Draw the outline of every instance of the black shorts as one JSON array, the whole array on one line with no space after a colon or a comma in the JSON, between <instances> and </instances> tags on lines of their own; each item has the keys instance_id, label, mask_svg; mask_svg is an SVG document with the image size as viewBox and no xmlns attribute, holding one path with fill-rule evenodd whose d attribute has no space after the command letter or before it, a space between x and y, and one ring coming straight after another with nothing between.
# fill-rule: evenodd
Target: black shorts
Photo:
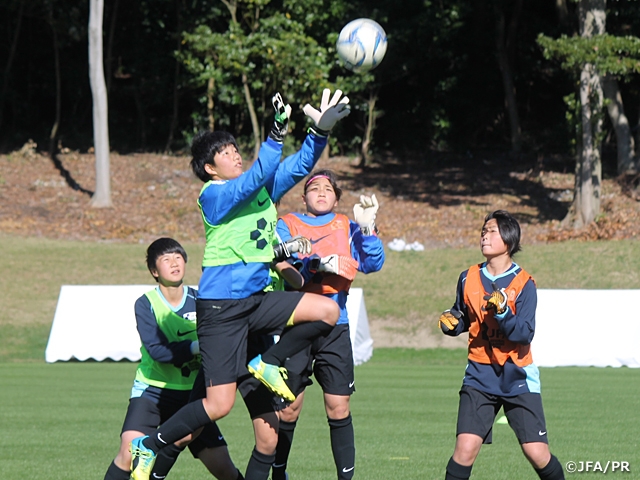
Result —
<instances>
[{"instance_id":1,"label":"black shorts","mask_svg":"<svg viewBox=\"0 0 640 480\"><path fill-rule=\"evenodd\" d=\"M306 386L311 384L309 377L313 374L324 393L339 395L351 395L355 390L353 353L348 324L339 324L334 327L328 336L316 339L310 348L291 357L285 364L289 374L288 385L296 395L302 392Z\"/></svg>"},{"instance_id":2,"label":"black shorts","mask_svg":"<svg viewBox=\"0 0 640 480\"><path fill-rule=\"evenodd\" d=\"M456 434L469 433L477 435L483 438L483 444L492 444L492 429L496 415L502 407L510 425L517 437L520 444L536 442L548 443L548 437L542 403L541 395L536 393L525 393L512 397L505 397L489 394L467 386L461 386Z\"/></svg>"},{"instance_id":3,"label":"black shorts","mask_svg":"<svg viewBox=\"0 0 640 480\"><path fill-rule=\"evenodd\" d=\"M276 291L265 293L258 293L244 299L222 300L204 300L200 299L196 300L197 322L197 330L206 385L215 386L234 382L247 372L247 341L249 332L265 335L279 335L296 308L303 294L299 292L290 292Z\"/></svg>"},{"instance_id":4,"label":"black shorts","mask_svg":"<svg viewBox=\"0 0 640 480\"><path fill-rule=\"evenodd\" d=\"M131 397L121 432L130 431L139 431L147 435L152 435L157 428L181 408L188 403L191 391L181 391L149 386L140 397ZM197 452L205 448L213 448L227 445L225 440L216 423L212 422L205 426L202 432L189 446L194 456L197 457Z\"/></svg>"}]
</instances>

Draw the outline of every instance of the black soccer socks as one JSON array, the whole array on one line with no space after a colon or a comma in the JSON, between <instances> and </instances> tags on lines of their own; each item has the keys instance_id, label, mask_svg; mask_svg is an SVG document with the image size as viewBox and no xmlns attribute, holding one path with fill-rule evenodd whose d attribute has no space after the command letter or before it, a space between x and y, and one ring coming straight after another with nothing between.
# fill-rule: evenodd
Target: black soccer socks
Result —
<instances>
[{"instance_id":1,"label":"black soccer socks","mask_svg":"<svg viewBox=\"0 0 640 480\"><path fill-rule=\"evenodd\" d=\"M315 321L298 324L288 329L283 334L278 343L267 350L262 356L263 362L273 365L283 365L286 359L310 345L315 339L328 334L332 331L333 326L323 321Z\"/></svg>"},{"instance_id":2,"label":"black soccer socks","mask_svg":"<svg viewBox=\"0 0 640 480\"><path fill-rule=\"evenodd\" d=\"M125 471L116 466L114 462L112 462L109 467L103 480L129 480L131 472L128 470Z\"/></svg>"},{"instance_id":3,"label":"black soccer socks","mask_svg":"<svg viewBox=\"0 0 640 480\"><path fill-rule=\"evenodd\" d=\"M259 452L254 448L251 457L249 461L245 475L245 480L263 480L268 478L270 469L275 458L275 455L267 455Z\"/></svg>"},{"instance_id":4,"label":"black soccer socks","mask_svg":"<svg viewBox=\"0 0 640 480\"><path fill-rule=\"evenodd\" d=\"M473 465L469 466L465 466L461 465L454 461L451 456L446 468L446 473L445 480L467 480L470 478L471 472Z\"/></svg>"},{"instance_id":5,"label":"black soccer socks","mask_svg":"<svg viewBox=\"0 0 640 480\"><path fill-rule=\"evenodd\" d=\"M563 468L557 458L552 454L549 462L546 466L541 469L535 469L536 472L541 480L565 480Z\"/></svg>"},{"instance_id":6,"label":"black soccer socks","mask_svg":"<svg viewBox=\"0 0 640 480\"><path fill-rule=\"evenodd\" d=\"M152 478L157 479L161 479L165 478L177 460L178 456L185 449L179 447L174 443L159 451L156 460L152 470L153 474Z\"/></svg>"},{"instance_id":7,"label":"black soccer socks","mask_svg":"<svg viewBox=\"0 0 640 480\"><path fill-rule=\"evenodd\" d=\"M280 421L279 426L278 441L275 459L272 468L272 480L286 480L286 469L288 458L291 448L296 425L296 421L290 422Z\"/></svg>"},{"instance_id":8,"label":"black soccer socks","mask_svg":"<svg viewBox=\"0 0 640 480\"><path fill-rule=\"evenodd\" d=\"M349 480L353 477L355 468L355 447L354 432L351 413L346 418L338 420L328 419L330 431L331 446L339 480Z\"/></svg>"}]
</instances>

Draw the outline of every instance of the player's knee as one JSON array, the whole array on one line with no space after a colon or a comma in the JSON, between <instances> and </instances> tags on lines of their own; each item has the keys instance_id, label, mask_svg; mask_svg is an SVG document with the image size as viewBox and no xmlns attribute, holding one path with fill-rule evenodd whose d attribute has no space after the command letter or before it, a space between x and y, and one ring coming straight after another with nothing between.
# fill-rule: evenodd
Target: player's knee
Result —
<instances>
[{"instance_id":1,"label":"player's knee","mask_svg":"<svg viewBox=\"0 0 640 480\"><path fill-rule=\"evenodd\" d=\"M526 443L522 445L522 449L525 456L532 466L537 469L541 469L545 467L549 462L551 458L551 454L547 444L540 442L533 443Z\"/></svg>"},{"instance_id":2,"label":"player's knee","mask_svg":"<svg viewBox=\"0 0 640 480\"><path fill-rule=\"evenodd\" d=\"M331 325L335 325L338 321L340 316L340 310L338 304L334 301L327 298L328 302L324 302L322 320Z\"/></svg>"},{"instance_id":3,"label":"player's knee","mask_svg":"<svg viewBox=\"0 0 640 480\"><path fill-rule=\"evenodd\" d=\"M221 396L221 398L211 398L207 397L203 402L206 412L210 419L214 421L224 417L229 414L233 406L235 398L226 398L225 396Z\"/></svg>"}]
</instances>

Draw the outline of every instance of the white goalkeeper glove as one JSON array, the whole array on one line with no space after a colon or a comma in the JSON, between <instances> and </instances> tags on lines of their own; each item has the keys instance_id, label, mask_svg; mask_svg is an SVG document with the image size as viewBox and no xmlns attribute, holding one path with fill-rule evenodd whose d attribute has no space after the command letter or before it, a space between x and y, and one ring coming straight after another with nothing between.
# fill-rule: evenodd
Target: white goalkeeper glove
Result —
<instances>
[{"instance_id":1,"label":"white goalkeeper glove","mask_svg":"<svg viewBox=\"0 0 640 480\"><path fill-rule=\"evenodd\" d=\"M273 247L274 251L274 258L273 262L277 263L285 260L290 257L292 253L298 253L302 255L308 255L311 253L312 247L310 240L305 237L298 235L285 242L283 242Z\"/></svg>"},{"instance_id":2,"label":"white goalkeeper glove","mask_svg":"<svg viewBox=\"0 0 640 480\"><path fill-rule=\"evenodd\" d=\"M272 104L275 111L274 122L269 133L269 137L275 141L283 144L283 142L288 130L289 120L291 113L291 108L289 104L285 105L280 93L276 93L272 98Z\"/></svg>"},{"instance_id":3,"label":"white goalkeeper glove","mask_svg":"<svg viewBox=\"0 0 640 480\"><path fill-rule=\"evenodd\" d=\"M334 254L320 258L313 258L308 269L312 272L316 272L315 271L335 274L343 277L349 280L353 280L355 278L359 264L356 260L349 256L343 256L335 254Z\"/></svg>"},{"instance_id":4,"label":"white goalkeeper glove","mask_svg":"<svg viewBox=\"0 0 640 480\"><path fill-rule=\"evenodd\" d=\"M342 90L336 90L332 98L329 98L331 93L329 89L324 89L320 107L320 111L308 104L303 107L303 112L312 119L315 125L310 127L310 131L319 136L327 137L332 129L339 120L347 116L351 112L348 105L349 101L347 96L340 98L342 94Z\"/></svg>"},{"instance_id":5,"label":"white goalkeeper glove","mask_svg":"<svg viewBox=\"0 0 640 480\"><path fill-rule=\"evenodd\" d=\"M375 220L379 205L375 195L375 194L370 197L363 195L360 198L360 203L355 204L353 208L355 222L359 225L364 235L372 235L375 231Z\"/></svg>"}]
</instances>

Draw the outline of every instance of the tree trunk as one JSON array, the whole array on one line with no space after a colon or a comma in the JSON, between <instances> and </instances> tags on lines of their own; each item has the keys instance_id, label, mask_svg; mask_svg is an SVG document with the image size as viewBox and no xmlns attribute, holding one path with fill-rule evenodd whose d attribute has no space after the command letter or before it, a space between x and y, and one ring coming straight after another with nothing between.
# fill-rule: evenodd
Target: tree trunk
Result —
<instances>
[{"instance_id":1,"label":"tree trunk","mask_svg":"<svg viewBox=\"0 0 640 480\"><path fill-rule=\"evenodd\" d=\"M49 155L53 160L56 156L57 148L57 134L59 127L61 115L61 83L60 60L58 40L55 23L53 17L52 6L49 7L48 18L52 32L54 59L54 73L56 81L56 95L55 102L56 106L54 123L51 130L49 140Z\"/></svg>"},{"instance_id":2,"label":"tree trunk","mask_svg":"<svg viewBox=\"0 0 640 480\"><path fill-rule=\"evenodd\" d=\"M367 113L366 122L361 150L361 160L359 166L360 168L364 168L370 159L370 146L372 139L377 117L375 108L378 98L377 94L370 90L369 93L369 97L367 101Z\"/></svg>"},{"instance_id":3,"label":"tree trunk","mask_svg":"<svg viewBox=\"0 0 640 480\"><path fill-rule=\"evenodd\" d=\"M165 151L170 151L178 121L179 99L180 62L178 57L176 56L174 66L174 77L172 114L167 141L165 148ZM179 53L182 47L181 36L182 31L181 20L181 4L182 0L175 0L176 8L177 25L176 30L176 49Z\"/></svg>"},{"instance_id":4,"label":"tree trunk","mask_svg":"<svg viewBox=\"0 0 640 480\"><path fill-rule=\"evenodd\" d=\"M93 119L94 145L96 161L96 189L91 201L92 207L108 207L112 206L110 186L110 168L109 145L107 96L103 65L103 50L102 31L104 0L90 0L89 39L89 72L93 103Z\"/></svg>"},{"instance_id":5,"label":"tree trunk","mask_svg":"<svg viewBox=\"0 0 640 480\"><path fill-rule=\"evenodd\" d=\"M249 87L248 80L246 73L242 73L242 78L243 90L245 98L250 117L254 139L254 159L257 159L261 144L260 127Z\"/></svg>"},{"instance_id":6,"label":"tree trunk","mask_svg":"<svg viewBox=\"0 0 640 480\"><path fill-rule=\"evenodd\" d=\"M511 149L513 153L519 153L521 149L522 137L516 98L516 92L512 73L513 53L517 32L517 27L518 21L522 8L522 0L516 0L513 13L509 22L508 32L505 37L505 12L498 6L495 7L497 16L496 36L497 59L501 74L505 98L505 107L508 113L511 142Z\"/></svg>"},{"instance_id":7,"label":"tree trunk","mask_svg":"<svg viewBox=\"0 0 640 480\"><path fill-rule=\"evenodd\" d=\"M615 131L617 147L617 174L622 174L634 170L634 154L635 146L628 119L625 114L624 107L617 80L611 76L607 75L602 78L602 85L604 96L608 101L607 107L608 113Z\"/></svg>"},{"instance_id":8,"label":"tree trunk","mask_svg":"<svg viewBox=\"0 0 640 480\"><path fill-rule=\"evenodd\" d=\"M214 77L210 77L208 81L207 86L207 109L209 128L210 132L215 130L214 101L215 83Z\"/></svg>"},{"instance_id":9,"label":"tree trunk","mask_svg":"<svg viewBox=\"0 0 640 480\"><path fill-rule=\"evenodd\" d=\"M16 50L21 29L23 15L25 2L21 0L17 17L15 29L9 50L8 58L5 66L2 87L0 91L0 126L2 125L4 101L9 82L10 74Z\"/></svg>"},{"instance_id":10,"label":"tree trunk","mask_svg":"<svg viewBox=\"0 0 640 480\"><path fill-rule=\"evenodd\" d=\"M583 65L580 78L581 128L580 146L577 159L574 200L572 207L563 222L566 225L571 225L575 228L580 228L594 221L600 212L602 172L601 155L601 143L603 96L600 76L593 65L587 63ZM582 37L588 38L605 33L606 8L606 0L580 0L579 7L580 33Z\"/></svg>"}]
</instances>

